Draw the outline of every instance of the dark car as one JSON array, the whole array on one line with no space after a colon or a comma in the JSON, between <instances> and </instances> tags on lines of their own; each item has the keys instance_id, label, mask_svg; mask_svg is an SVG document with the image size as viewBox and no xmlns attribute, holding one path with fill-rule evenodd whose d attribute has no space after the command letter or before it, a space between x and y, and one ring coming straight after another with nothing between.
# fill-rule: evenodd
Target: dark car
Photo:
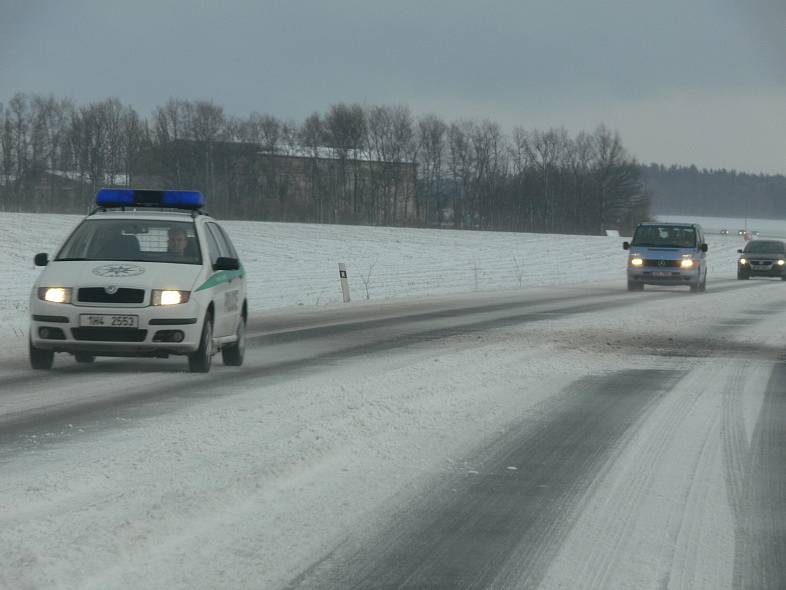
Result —
<instances>
[{"instance_id":1,"label":"dark car","mask_svg":"<svg viewBox=\"0 0 786 590\"><path fill-rule=\"evenodd\" d=\"M779 277L786 281L786 243L780 240L753 240L748 243L743 250L737 250L740 255L737 265L737 278L744 281L752 276Z\"/></svg>"}]
</instances>

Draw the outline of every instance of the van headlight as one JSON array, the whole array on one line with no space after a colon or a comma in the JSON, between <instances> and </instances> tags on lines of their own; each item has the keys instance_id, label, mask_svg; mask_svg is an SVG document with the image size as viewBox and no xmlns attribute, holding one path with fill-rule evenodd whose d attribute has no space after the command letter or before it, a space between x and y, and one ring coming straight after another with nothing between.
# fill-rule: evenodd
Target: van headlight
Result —
<instances>
[{"instance_id":1,"label":"van headlight","mask_svg":"<svg viewBox=\"0 0 786 590\"><path fill-rule=\"evenodd\" d=\"M743 265L747 264L747 259L745 258L740 258L739 262L742 266Z\"/></svg>"},{"instance_id":2,"label":"van headlight","mask_svg":"<svg viewBox=\"0 0 786 590\"><path fill-rule=\"evenodd\" d=\"M152 290L151 304L154 306L160 306L173 305L185 303L190 299L190 291L157 289Z\"/></svg>"},{"instance_id":3,"label":"van headlight","mask_svg":"<svg viewBox=\"0 0 786 590\"><path fill-rule=\"evenodd\" d=\"M780 260L777 260L777 265L782 266L784 266L785 263L786 265L786 261L782 259L778 259Z\"/></svg>"},{"instance_id":4,"label":"van headlight","mask_svg":"<svg viewBox=\"0 0 786 590\"><path fill-rule=\"evenodd\" d=\"M693 268L695 264L695 261L691 259L682 259L680 264L681 268L686 269Z\"/></svg>"},{"instance_id":5,"label":"van headlight","mask_svg":"<svg viewBox=\"0 0 786 590\"><path fill-rule=\"evenodd\" d=\"M631 266L639 267L643 265L643 259L640 257L631 257L630 262Z\"/></svg>"},{"instance_id":6,"label":"van headlight","mask_svg":"<svg viewBox=\"0 0 786 590\"><path fill-rule=\"evenodd\" d=\"M38 290L38 299L52 303L71 303L72 299L72 288L54 287L40 287Z\"/></svg>"}]
</instances>

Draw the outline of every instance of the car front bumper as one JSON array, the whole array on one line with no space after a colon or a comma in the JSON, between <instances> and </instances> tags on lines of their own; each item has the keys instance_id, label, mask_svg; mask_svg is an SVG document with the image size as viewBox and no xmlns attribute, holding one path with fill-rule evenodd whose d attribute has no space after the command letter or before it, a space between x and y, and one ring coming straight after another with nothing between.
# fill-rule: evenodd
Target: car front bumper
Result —
<instances>
[{"instance_id":1,"label":"car front bumper","mask_svg":"<svg viewBox=\"0 0 786 590\"><path fill-rule=\"evenodd\" d=\"M157 356L190 354L199 348L204 313L198 303L191 301L181 305L171 306L124 307L92 306L49 303L33 299L31 306L30 341L36 348L61 352L93 354L99 356ZM132 315L138 317L137 327L92 327L80 325L80 317L86 315Z\"/></svg>"},{"instance_id":2,"label":"car front bumper","mask_svg":"<svg viewBox=\"0 0 786 590\"><path fill-rule=\"evenodd\" d=\"M776 264L768 265L758 265L758 266L749 264L743 265L738 264L738 272L751 276L780 277L786 272L786 266L781 266Z\"/></svg>"}]
</instances>

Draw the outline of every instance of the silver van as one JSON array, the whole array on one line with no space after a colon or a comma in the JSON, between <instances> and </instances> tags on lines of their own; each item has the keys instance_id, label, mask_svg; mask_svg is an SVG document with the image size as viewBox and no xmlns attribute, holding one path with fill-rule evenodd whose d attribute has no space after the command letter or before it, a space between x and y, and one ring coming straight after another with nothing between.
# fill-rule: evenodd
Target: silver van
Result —
<instances>
[{"instance_id":1,"label":"silver van","mask_svg":"<svg viewBox=\"0 0 786 590\"><path fill-rule=\"evenodd\" d=\"M648 222L639 224L635 230L632 241L623 243L623 248L629 251L627 266L627 278L628 290L635 291L643 290L645 284L654 285L686 285L694 292L705 292L707 271L706 254L708 249L701 226L697 224Z\"/></svg>"}]
</instances>

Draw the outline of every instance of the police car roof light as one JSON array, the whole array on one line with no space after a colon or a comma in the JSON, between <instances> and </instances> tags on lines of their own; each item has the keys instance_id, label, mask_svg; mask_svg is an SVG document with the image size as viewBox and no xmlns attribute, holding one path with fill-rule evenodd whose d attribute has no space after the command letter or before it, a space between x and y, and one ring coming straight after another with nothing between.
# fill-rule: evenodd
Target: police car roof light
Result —
<instances>
[{"instance_id":1,"label":"police car roof light","mask_svg":"<svg viewBox=\"0 0 786 590\"><path fill-rule=\"evenodd\" d=\"M203 207L205 202L202 193L197 191L169 190L162 191L156 190L103 188L96 193L96 205L102 208L123 207L153 207L166 208L189 209L195 210Z\"/></svg>"}]
</instances>

